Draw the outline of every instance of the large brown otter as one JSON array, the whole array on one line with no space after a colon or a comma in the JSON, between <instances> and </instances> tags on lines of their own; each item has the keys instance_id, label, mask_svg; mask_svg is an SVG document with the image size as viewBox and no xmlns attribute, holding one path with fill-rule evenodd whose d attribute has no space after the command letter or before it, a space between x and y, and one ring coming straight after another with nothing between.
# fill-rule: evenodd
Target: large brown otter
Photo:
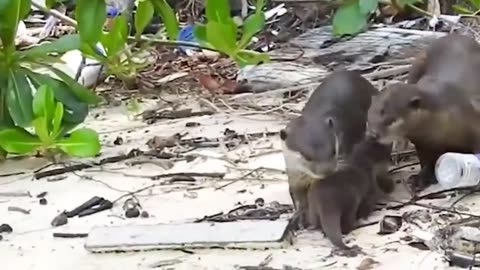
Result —
<instances>
[{"instance_id":1,"label":"large brown otter","mask_svg":"<svg viewBox=\"0 0 480 270\"><path fill-rule=\"evenodd\" d=\"M396 84L388 86L374 98L368 114L368 136L372 136L386 142L392 142L395 138L406 137L414 144L421 164L421 171L415 178L414 184L420 189L430 184L437 182L434 173L435 162L441 154L449 151L467 153L479 151L480 130L475 123L480 120L480 77L477 73L480 68L480 45L472 38L457 34L450 34L434 41L426 51L425 57L419 58L412 67L408 79L408 84Z\"/></svg>"},{"instance_id":2,"label":"large brown otter","mask_svg":"<svg viewBox=\"0 0 480 270\"><path fill-rule=\"evenodd\" d=\"M334 172L346 157L351 153L353 145L364 138L366 126L367 112L370 105L372 96L378 92L370 83L358 73L353 71L336 71L327 76L322 83L313 93L304 107L300 116L292 120L280 133L288 178L290 194L296 210L292 222L300 228L308 227L306 217L308 210L307 191L312 182L319 180Z\"/></svg>"},{"instance_id":3,"label":"large brown otter","mask_svg":"<svg viewBox=\"0 0 480 270\"><path fill-rule=\"evenodd\" d=\"M374 99L369 112L368 137L377 138L381 141L387 143L399 137L406 137L414 144L421 164L421 170L414 183L419 190L431 184L437 182L434 173L435 163L439 156L446 152L472 153L480 151L480 126L476 124L480 119L480 114L470 102L468 95L462 90L448 84L439 85L434 91L427 91L416 85L398 83L388 86Z\"/></svg>"},{"instance_id":4,"label":"large brown otter","mask_svg":"<svg viewBox=\"0 0 480 270\"><path fill-rule=\"evenodd\" d=\"M390 162L390 158L391 146L383 144L371 139L365 139L356 145L346 165L334 173L321 180L314 183L311 187L308 194L309 210L309 221L312 229L321 228L326 236L335 246L345 250L350 249L342 240L342 234L347 234L354 229L358 218L365 218L373 211L376 203L382 194L377 184L377 177L382 177Z\"/></svg>"}]
</instances>

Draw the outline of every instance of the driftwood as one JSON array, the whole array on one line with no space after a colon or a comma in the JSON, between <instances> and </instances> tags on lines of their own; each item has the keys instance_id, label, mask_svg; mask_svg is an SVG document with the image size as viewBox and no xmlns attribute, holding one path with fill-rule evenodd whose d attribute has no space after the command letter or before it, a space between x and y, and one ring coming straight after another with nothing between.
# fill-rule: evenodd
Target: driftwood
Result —
<instances>
[{"instance_id":1,"label":"driftwood","mask_svg":"<svg viewBox=\"0 0 480 270\"><path fill-rule=\"evenodd\" d=\"M444 35L446 33L412 30L388 27L379 27L360 34L348 40L332 41L331 25L311 30L290 41L288 48L283 48L270 52L271 58L276 59L293 59L303 51L303 55L297 59L292 61L284 60L274 61L256 66L248 66L242 69L239 74L239 80L244 80L248 82L256 93L270 91L275 89L299 86L297 90L302 90L302 85L312 86L312 84L317 83L327 74L333 70L340 68L345 68L351 70L358 70L366 72L378 68L378 62L386 62L398 60L404 60L415 55L419 50L427 45L432 40Z\"/></svg>"}]
</instances>

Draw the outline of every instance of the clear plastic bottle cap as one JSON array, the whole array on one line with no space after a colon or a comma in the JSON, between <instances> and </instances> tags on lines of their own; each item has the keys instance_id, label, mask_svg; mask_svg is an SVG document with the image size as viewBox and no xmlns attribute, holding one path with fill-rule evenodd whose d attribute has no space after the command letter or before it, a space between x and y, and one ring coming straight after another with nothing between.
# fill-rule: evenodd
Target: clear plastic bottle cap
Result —
<instances>
[{"instance_id":1,"label":"clear plastic bottle cap","mask_svg":"<svg viewBox=\"0 0 480 270\"><path fill-rule=\"evenodd\" d=\"M459 163L457 159L448 154L444 154L437 160L435 170L435 175L440 185L444 188L452 188L458 185L464 172L462 167Z\"/></svg>"}]
</instances>

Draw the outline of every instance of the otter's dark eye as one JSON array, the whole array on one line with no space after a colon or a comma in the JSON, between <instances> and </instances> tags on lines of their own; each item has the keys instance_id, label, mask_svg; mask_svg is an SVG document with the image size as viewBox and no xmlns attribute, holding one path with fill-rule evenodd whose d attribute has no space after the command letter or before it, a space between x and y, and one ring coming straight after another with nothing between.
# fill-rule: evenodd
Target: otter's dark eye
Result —
<instances>
[{"instance_id":1,"label":"otter's dark eye","mask_svg":"<svg viewBox=\"0 0 480 270\"><path fill-rule=\"evenodd\" d=\"M284 140L282 141L286 140L287 136L287 131L286 133L285 129L280 130L280 133L279 133L281 140Z\"/></svg>"},{"instance_id":2,"label":"otter's dark eye","mask_svg":"<svg viewBox=\"0 0 480 270\"><path fill-rule=\"evenodd\" d=\"M384 109L381 109L379 112L382 117L385 113Z\"/></svg>"}]
</instances>

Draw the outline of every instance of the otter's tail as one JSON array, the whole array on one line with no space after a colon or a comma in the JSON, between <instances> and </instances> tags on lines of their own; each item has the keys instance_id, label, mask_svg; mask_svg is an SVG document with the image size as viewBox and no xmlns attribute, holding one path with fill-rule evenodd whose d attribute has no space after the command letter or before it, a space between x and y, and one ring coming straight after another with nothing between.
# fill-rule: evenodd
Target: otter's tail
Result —
<instances>
[{"instance_id":1,"label":"otter's tail","mask_svg":"<svg viewBox=\"0 0 480 270\"><path fill-rule=\"evenodd\" d=\"M342 240L341 219L340 212L336 209L326 209L331 213L324 213L321 217L320 221L322 226L322 230L323 230L327 238L336 246L342 249L350 249L350 247L346 246Z\"/></svg>"}]
</instances>

